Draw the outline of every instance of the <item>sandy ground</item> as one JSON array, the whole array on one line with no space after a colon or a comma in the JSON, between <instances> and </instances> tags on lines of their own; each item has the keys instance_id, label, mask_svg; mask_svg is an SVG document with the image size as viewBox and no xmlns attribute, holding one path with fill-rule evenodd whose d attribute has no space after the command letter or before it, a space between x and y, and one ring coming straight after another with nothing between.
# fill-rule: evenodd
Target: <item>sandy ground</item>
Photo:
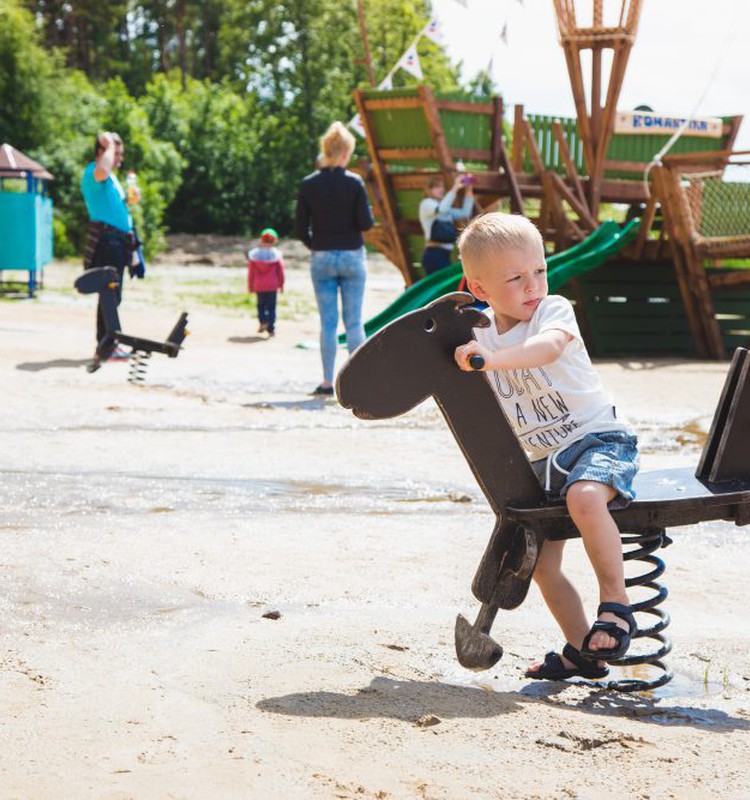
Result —
<instances>
[{"instance_id":1,"label":"sandy ground","mask_svg":"<svg viewBox=\"0 0 750 800\"><path fill-rule=\"evenodd\" d=\"M110 363L91 376L83 368L93 348L94 299L70 291L77 265L53 264L39 298L0 301L0 436L2 607L0 798L220 798L465 800L475 798L747 798L750 794L750 629L746 616L750 538L746 530L717 522L672 531L675 544L665 551L675 681L649 695L626 695L522 678L527 663L562 643L535 590L517 611L500 613L493 631L506 653L494 669L479 675L462 670L454 658L453 627L456 613L477 613L469 585L495 520L449 432L431 402L404 418L374 423L360 422L334 402L308 396L321 377L315 343L317 323L304 257L290 246L289 284L274 341L259 336L248 310L210 303L243 296L241 242L204 244L183 237L142 282L127 282L121 316L125 331L154 338L165 336L182 308L189 310L191 335L178 359L153 356L144 385L128 384L126 363ZM628 360L597 365L641 435L644 468L695 465L727 365L697 362ZM374 258L365 308L369 316L400 292L397 270ZM578 542L570 543L570 568L594 605L593 584Z\"/></svg>"}]
</instances>

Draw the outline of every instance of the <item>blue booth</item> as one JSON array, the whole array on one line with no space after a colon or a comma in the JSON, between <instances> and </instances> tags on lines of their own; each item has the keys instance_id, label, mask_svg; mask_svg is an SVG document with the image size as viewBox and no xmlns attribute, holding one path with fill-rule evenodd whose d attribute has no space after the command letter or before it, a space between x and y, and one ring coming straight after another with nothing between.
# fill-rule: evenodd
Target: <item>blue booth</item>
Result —
<instances>
[{"instance_id":1,"label":"blue booth","mask_svg":"<svg viewBox=\"0 0 750 800\"><path fill-rule=\"evenodd\" d=\"M32 298L37 287L43 285L44 266L53 259L53 210L52 201L48 194L48 183L54 178L42 165L26 156L8 144L1 144L0 149L0 286L21 281L5 279L5 272L27 272L28 278L23 282L28 288L28 295Z\"/></svg>"}]
</instances>

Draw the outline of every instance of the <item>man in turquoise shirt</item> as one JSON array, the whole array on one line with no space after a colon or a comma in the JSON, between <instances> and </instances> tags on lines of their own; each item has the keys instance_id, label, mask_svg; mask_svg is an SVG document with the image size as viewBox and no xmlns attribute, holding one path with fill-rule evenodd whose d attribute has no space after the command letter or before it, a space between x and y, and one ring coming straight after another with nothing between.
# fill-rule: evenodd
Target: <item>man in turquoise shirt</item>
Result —
<instances>
[{"instance_id":1,"label":"man in turquoise shirt","mask_svg":"<svg viewBox=\"0 0 750 800\"><path fill-rule=\"evenodd\" d=\"M81 188L90 219L89 228L84 257L84 267L88 269L98 267L114 267L119 273L119 283L117 291L117 306L121 300L121 291L125 267L130 267L136 245L132 216L127 206L126 195L114 171L121 166L125 151L123 143L118 134L106 131L97 136L95 148L95 159L85 167L81 181ZM106 331L100 302L97 312L97 349L101 343Z\"/></svg>"}]
</instances>

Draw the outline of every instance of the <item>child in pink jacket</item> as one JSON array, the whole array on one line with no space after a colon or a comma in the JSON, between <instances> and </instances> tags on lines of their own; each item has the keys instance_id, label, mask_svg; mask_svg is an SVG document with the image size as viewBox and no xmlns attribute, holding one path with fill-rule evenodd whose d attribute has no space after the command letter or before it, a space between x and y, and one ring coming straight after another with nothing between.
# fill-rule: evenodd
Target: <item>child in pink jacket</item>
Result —
<instances>
[{"instance_id":1,"label":"child in pink jacket","mask_svg":"<svg viewBox=\"0 0 750 800\"><path fill-rule=\"evenodd\" d=\"M283 257L279 249L275 246L278 241L278 234L273 228L266 228L260 234L260 245L247 253L248 262L248 291L256 293L259 325L259 332L267 332L270 338L275 335L275 327L277 291L283 291L284 281L284 266Z\"/></svg>"}]
</instances>

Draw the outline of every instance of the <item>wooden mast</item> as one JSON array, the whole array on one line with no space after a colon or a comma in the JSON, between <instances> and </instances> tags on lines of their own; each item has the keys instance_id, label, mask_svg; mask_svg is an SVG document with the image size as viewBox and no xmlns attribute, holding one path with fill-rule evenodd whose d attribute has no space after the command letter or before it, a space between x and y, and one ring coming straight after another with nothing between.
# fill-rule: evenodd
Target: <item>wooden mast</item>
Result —
<instances>
[{"instance_id":1,"label":"wooden mast","mask_svg":"<svg viewBox=\"0 0 750 800\"><path fill-rule=\"evenodd\" d=\"M364 0L357 0L357 13L362 41L364 58L363 59L369 82L372 87L376 87L376 79L369 46L369 42L364 9Z\"/></svg>"},{"instance_id":2,"label":"wooden mast","mask_svg":"<svg viewBox=\"0 0 750 800\"><path fill-rule=\"evenodd\" d=\"M604 170L604 163L614 127L615 114L630 52L635 40L642 0L592 0L592 18L590 27L579 26L575 0L553 0L557 19L559 38L566 58L589 178L587 188L590 211L595 218L598 214ZM581 57L582 50L591 50L591 79L588 103ZM603 51L608 49L613 52L605 99L602 104L603 74ZM605 25L605 4L617 14L617 2L620 8L614 25Z\"/></svg>"}]
</instances>

